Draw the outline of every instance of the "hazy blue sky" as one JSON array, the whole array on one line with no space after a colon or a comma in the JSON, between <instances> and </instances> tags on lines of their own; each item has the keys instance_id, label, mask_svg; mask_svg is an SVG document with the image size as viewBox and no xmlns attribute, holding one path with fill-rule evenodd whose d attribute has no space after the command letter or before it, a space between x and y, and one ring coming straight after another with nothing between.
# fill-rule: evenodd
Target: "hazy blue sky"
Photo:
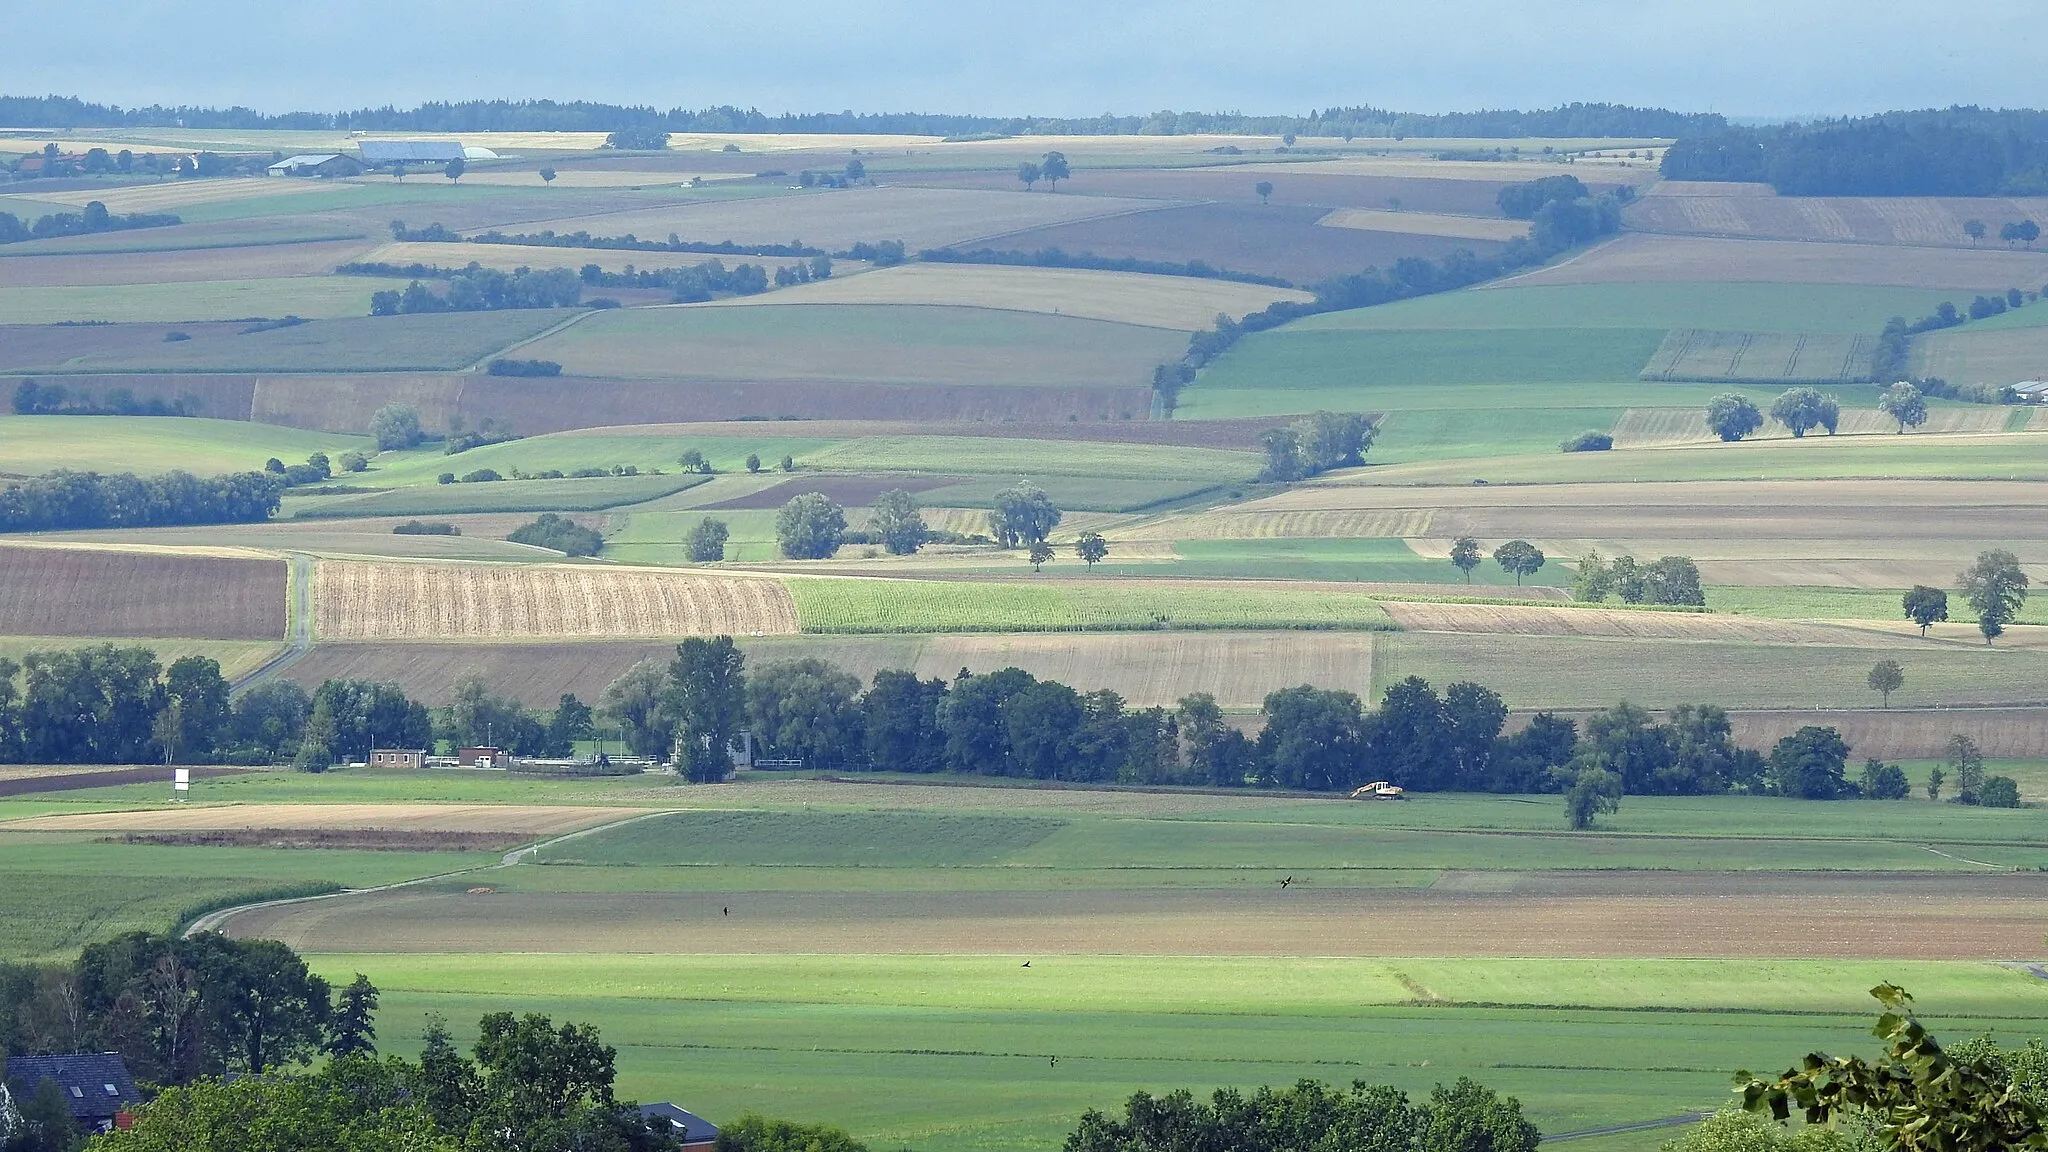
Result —
<instances>
[{"instance_id":1,"label":"hazy blue sky","mask_svg":"<svg viewBox=\"0 0 2048 1152\"><path fill-rule=\"evenodd\" d=\"M1547 106L1574 100L1623 102L1751 116L1853 112L1957 103L2048 105L2048 5L2038 0L1991 0L1948 6L1877 0L1495 0L1156 2L1152 0L749 0L721 5L688 0L3 0L0 14L19 39L0 73L7 94L58 93L121 103L241 103L269 111L485 97L583 98L669 107L732 103L771 112L855 109L1066 115L1180 109L1286 112L1358 102L1415 111ZM39 25L58 38L37 48Z\"/></svg>"}]
</instances>

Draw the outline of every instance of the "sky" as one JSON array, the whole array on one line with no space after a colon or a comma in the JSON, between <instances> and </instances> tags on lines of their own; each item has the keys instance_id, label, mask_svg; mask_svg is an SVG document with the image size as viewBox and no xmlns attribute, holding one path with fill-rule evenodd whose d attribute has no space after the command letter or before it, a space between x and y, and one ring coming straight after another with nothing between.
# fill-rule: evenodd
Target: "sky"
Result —
<instances>
[{"instance_id":1,"label":"sky","mask_svg":"<svg viewBox=\"0 0 2048 1152\"><path fill-rule=\"evenodd\" d=\"M0 93L60 94L116 104L241 104L269 112L484 98L580 99L685 108L727 103L766 111L906 111L1068 116L1178 109L1286 113L1353 103L1424 112L1601 101L1764 118L1963 104L2048 105L2048 5L2038 0L1985 0L1949 8L1896 0L1282 0L1009 0L758 0L716 5L686 0L72 0L0 0L0 24L22 35L0 72ZM91 30L45 51L31 50L37 26Z\"/></svg>"}]
</instances>

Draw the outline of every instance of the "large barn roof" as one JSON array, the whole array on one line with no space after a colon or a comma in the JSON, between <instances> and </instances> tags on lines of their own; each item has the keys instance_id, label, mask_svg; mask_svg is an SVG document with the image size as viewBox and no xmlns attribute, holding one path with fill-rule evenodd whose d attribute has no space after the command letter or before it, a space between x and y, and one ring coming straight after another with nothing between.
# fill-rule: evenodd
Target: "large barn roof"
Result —
<instances>
[{"instance_id":1,"label":"large barn roof","mask_svg":"<svg viewBox=\"0 0 2048 1152\"><path fill-rule=\"evenodd\" d=\"M465 158L463 145L456 141L378 141L366 140L360 142L359 147L364 162L375 164L395 162L443 162Z\"/></svg>"}]
</instances>

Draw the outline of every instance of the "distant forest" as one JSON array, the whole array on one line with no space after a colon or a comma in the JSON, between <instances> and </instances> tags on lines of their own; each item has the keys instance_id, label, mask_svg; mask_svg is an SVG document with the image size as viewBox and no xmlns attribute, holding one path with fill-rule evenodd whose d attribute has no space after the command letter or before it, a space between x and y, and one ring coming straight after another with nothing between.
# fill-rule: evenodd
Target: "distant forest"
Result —
<instances>
[{"instance_id":1,"label":"distant forest","mask_svg":"<svg viewBox=\"0 0 2048 1152\"><path fill-rule=\"evenodd\" d=\"M1769 129L1730 128L1679 139L1664 155L1661 171L1668 179L1767 182L1783 195L2048 195L2048 111L1955 107L1951 109L1888 113L1862 118L1820 121Z\"/></svg>"},{"instance_id":2,"label":"distant forest","mask_svg":"<svg viewBox=\"0 0 2048 1152\"><path fill-rule=\"evenodd\" d=\"M911 113L817 113L772 115L727 105L694 110L544 100L432 102L410 109L386 107L342 112L294 112L272 115L246 108L146 107L125 109L68 97L0 97L0 126L57 128L181 127L203 129L419 131L424 132L540 131L605 132L641 128L680 133L799 133L932 135L946 137L1019 135L1222 134L1435 138L1624 137L1671 138L1711 134L1728 128L1724 117L1604 104L1572 104L1549 110L1416 114L1360 106L1313 111L1307 116L1255 116L1232 113L1158 112L1150 115L1073 118L997 117Z\"/></svg>"}]
</instances>

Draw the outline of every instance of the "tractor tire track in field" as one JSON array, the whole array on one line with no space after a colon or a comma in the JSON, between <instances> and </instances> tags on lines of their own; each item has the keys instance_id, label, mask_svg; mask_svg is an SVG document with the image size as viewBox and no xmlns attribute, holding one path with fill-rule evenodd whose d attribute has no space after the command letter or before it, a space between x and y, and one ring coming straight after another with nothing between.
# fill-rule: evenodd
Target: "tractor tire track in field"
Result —
<instances>
[{"instance_id":1,"label":"tractor tire track in field","mask_svg":"<svg viewBox=\"0 0 2048 1152\"><path fill-rule=\"evenodd\" d=\"M203 914L182 929L181 936L190 937L206 932L224 931L228 922L239 915L257 910L311 903L343 897L383 892L515 866L526 856L537 856L540 851L560 843L596 833L612 830L658 816L672 815L675 810L657 809L645 813L568 833L516 848L504 854L497 863L453 870L393 883L362 888L346 889L314 896L255 901Z\"/></svg>"},{"instance_id":2,"label":"tractor tire track in field","mask_svg":"<svg viewBox=\"0 0 2048 1152\"><path fill-rule=\"evenodd\" d=\"M311 587L313 560L311 556L301 553L290 553L288 561L286 649L255 669L238 678L230 684L230 693L238 694L263 681L275 676L304 658L312 649L314 643Z\"/></svg>"},{"instance_id":3,"label":"tractor tire track in field","mask_svg":"<svg viewBox=\"0 0 2048 1152\"><path fill-rule=\"evenodd\" d=\"M1545 1143L1605 1136L1675 1127L1702 1122L1713 1114L1709 1112L1694 1112L1686 1114L1652 1120L1610 1125L1559 1133L1545 1133L1542 1138Z\"/></svg>"}]
</instances>

